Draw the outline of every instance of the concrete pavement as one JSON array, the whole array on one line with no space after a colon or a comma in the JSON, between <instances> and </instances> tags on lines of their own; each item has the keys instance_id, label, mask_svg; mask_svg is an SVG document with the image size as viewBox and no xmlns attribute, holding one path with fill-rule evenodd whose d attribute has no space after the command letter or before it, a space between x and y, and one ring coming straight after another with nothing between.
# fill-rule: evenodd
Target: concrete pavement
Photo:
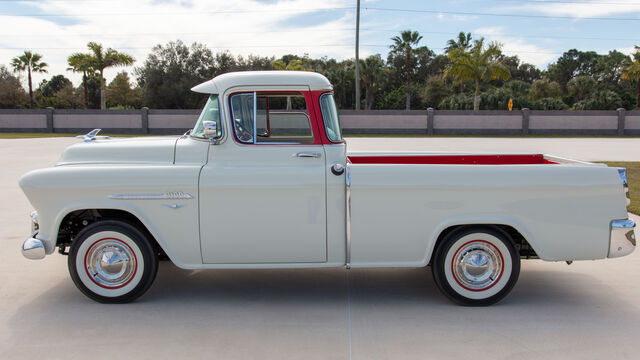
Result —
<instances>
[{"instance_id":1,"label":"concrete pavement","mask_svg":"<svg viewBox=\"0 0 640 360\"><path fill-rule=\"evenodd\" d=\"M439 293L427 269L222 270L212 271L186 271L163 261L151 290L137 302L123 305L102 305L87 299L75 287L69 278L65 256L55 254L40 261L30 261L21 257L19 247L28 233L28 214L31 208L17 186L18 177L29 170L54 164L63 148L77 139L48 139L0 140L0 191L3 201L0 211L0 242L3 258L0 264L0 359L44 358L73 359L124 357L136 359L167 358L246 359L464 359L488 358L501 359L635 359L638 355L637 335L640 330L640 252L619 259L579 262L570 265L532 260L523 262L520 280L511 294L497 305L486 308L466 308L453 305ZM530 139L544 141L531 147L557 146L558 151L540 151L586 160L640 160L639 139L613 139L621 142L597 142L604 139L591 139L577 152L575 141L563 146L561 141L582 139ZM464 151L464 147L500 148L501 152L516 151L522 144L507 137L478 145L477 138L371 139L349 139L350 146L387 150L389 146L405 146L408 151L439 145L449 147L441 150ZM611 156L628 152L632 154L607 159L593 158L597 154Z\"/></svg>"}]
</instances>

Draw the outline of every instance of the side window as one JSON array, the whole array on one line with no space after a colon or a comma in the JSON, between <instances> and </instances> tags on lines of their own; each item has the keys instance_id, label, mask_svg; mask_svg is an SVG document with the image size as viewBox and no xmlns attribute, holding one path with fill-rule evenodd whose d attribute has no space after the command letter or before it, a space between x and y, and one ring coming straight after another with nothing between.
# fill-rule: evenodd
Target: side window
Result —
<instances>
[{"instance_id":1,"label":"side window","mask_svg":"<svg viewBox=\"0 0 640 360\"><path fill-rule=\"evenodd\" d=\"M204 121L212 121L216 122L218 132L216 137L220 137L222 134L222 123L220 115L219 107L218 94L212 94L206 104L191 134L192 136L201 138L205 138L204 131Z\"/></svg>"},{"instance_id":2,"label":"side window","mask_svg":"<svg viewBox=\"0 0 640 360\"><path fill-rule=\"evenodd\" d=\"M254 93L249 93L247 94L236 94L232 96L230 100L232 119L236 138L243 143L254 143Z\"/></svg>"},{"instance_id":3,"label":"side window","mask_svg":"<svg viewBox=\"0 0 640 360\"><path fill-rule=\"evenodd\" d=\"M256 92L231 95L231 109L235 132L237 140L243 143L297 144L312 144L314 140L309 114L304 96L300 93L292 92Z\"/></svg>"}]
</instances>

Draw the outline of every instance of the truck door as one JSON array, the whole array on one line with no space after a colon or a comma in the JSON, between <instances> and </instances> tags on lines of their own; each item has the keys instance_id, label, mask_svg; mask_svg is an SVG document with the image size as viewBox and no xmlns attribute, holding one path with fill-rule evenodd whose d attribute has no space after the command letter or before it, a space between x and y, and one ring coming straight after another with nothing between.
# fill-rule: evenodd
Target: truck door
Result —
<instances>
[{"instance_id":1,"label":"truck door","mask_svg":"<svg viewBox=\"0 0 640 360\"><path fill-rule=\"evenodd\" d=\"M200 178L200 232L203 264L218 264L305 263L326 261L326 198L325 153L317 132L311 99L307 92L263 92L235 92L226 98L227 115L231 121L226 121L228 134L223 144L211 146L208 164L203 167Z\"/></svg>"}]
</instances>

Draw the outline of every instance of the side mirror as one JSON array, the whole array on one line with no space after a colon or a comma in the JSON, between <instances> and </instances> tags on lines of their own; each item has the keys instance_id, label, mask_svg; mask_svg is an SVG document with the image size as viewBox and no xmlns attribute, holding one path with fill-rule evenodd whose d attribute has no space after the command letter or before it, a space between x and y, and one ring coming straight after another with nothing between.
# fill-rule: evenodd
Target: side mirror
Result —
<instances>
[{"instance_id":1,"label":"side mirror","mask_svg":"<svg viewBox=\"0 0 640 360\"><path fill-rule=\"evenodd\" d=\"M203 124L205 137L211 139L218 137L217 124L215 121L204 121Z\"/></svg>"}]
</instances>

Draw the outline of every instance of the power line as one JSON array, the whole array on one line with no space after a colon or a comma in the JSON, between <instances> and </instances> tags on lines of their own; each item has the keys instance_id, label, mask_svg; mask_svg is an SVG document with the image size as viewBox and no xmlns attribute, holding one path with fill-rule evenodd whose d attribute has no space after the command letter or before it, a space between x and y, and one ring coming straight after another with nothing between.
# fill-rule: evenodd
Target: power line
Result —
<instances>
[{"instance_id":1,"label":"power line","mask_svg":"<svg viewBox=\"0 0 640 360\"><path fill-rule=\"evenodd\" d=\"M211 31L209 32L188 32L178 33L174 32L168 33L148 33L104 34L100 33L92 34L80 34L83 36L89 36L103 38L117 38L121 37L128 38L142 36L191 36L214 35L255 34L255 31ZM509 38L530 38L553 39L586 40L611 41L638 41L638 38L619 38L580 36L535 35L507 34L484 34L472 32L476 37L481 36L489 36ZM259 33L262 35L266 35L274 33L296 33L319 32L317 31L328 32L355 31L355 28L334 28L330 29L304 29L282 30L272 30ZM31 34L11 34L5 33L0 36L10 36L13 38L49 38L53 35ZM365 31L370 33L397 32L402 30L400 29L361 28L361 31ZM455 32L432 31L416 29L420 34L433 34L446 35L454 37L459 34Z\"/></svg>"},{"instance_id":2,"label":"power line","mask_svg":"<svg viewBox=\"0 0 640 360\"><path fill-rule=\"evenodd\" d=\"M125 37L129 38L139 36L179 36L202 35L216 35L223 34L227 35L232 34L256 34L256 31L209 31L207 32L186 32L180 33L176 32L164 33L130 33L112 34L114 33L106 34L99 33L91 34L84 33L76 35L99 37L104 38L121 37ZM262 35L273 33L288 33L311 32L329 32L350 31L354 31L356 28L334 28L330 29L303 29L281 30L272 30L261 32L259 33ZM26 37L35 38L41 37L44 38L50 37L53 35L31 34L21 34L0 34L0 36L10 36L14 38Z\"/></svg>"},{"instance_id":3,"label":"power line","mask_svg":"<svg viewBox=\"0 0 640 360\"><path fill-rule=\"evenodd\" d=\"M212 15L242 13L280 13L315 12L326 11L349 10L355 9L355 7L334 7L330 8L319 8L297 9L273 9L251 10L226 10L204 11L180 12L173 12L167 13L153 12L133 13L129 12L123 13L96 13L74 14L52 14L44 13L40 14L36 13L24 14L0 14L3 17L92 17L96 16L100 17L107 16L159 16L163 15L172 16L191 16L205 14Z\"/></svg>"},{"instance_id":4,"label":"power line","mask_svg":"<svg viewBox=\"0 0 640 360\"><path fill-rule=\"evenodd\" d=\"M613 2L591 1L572 1L550 0L491 0L497 2L519 2L530 3L573 4L598 5L616 5L627 6L640 5L640 3L636 2L632 3L624 2ZM47 0L47 2L68 3L103 3L107 2L111 3L119 0ZM4 2L9 3L32 3L38 0L0 0L0 3ZM122 2L129 0L120 0Z\"/></svg>"},{"instance_id":5,"label":"power line","mask_svg":"<svg viewBox=\"0 0 640 360\"><path fill-rule=\"evenodd\" d=\"M580 1L571 1L549 0L493 0L500 2L516 2L535 3L570 4L598 5L620 5L627 6L640 5L640 3L615 2Z\"/></svg>"},{"instance_id":6,"label":"power line","mask_svg":"<svg viewBox=\"0 0 640 360\"><path fill-rule=\"evenodd\" d=\"M502 17L538 18L551 19L560 19L564 20L568 19L575 20L592 20L615 21L640 21L640 18L629 18L607 17L588 17L566 16L544 15L522 14L487 13L475 12L444 11L434 10L407 9L397 8L366 7L362 9L376 11L399 12L424 13L437 14L459 15L468 16L479 16Z\"/></svg>"},{"instance_id":7,"label":"power line","mask_svg":"<svg viewBox=\"0 0 640 360\"><path fill-rule=\"evenodd\" d=\"M281 13L312 12L346 10L354 10L356 7L331 7L328 8L288 9L237 10L227 10L184 12L160 13L145 12L143 13L98 13L76 14L39 14L35 13L29 14L0 14L0 16L7 17L60 17L127 16L157 16L161 15L180 16L190 16L202 14L214 15L221 14L248 13ZM433 10L394 8L370 7L363 7L364 10L394 12L402 12L455 15L472 16L505 17L530 18L553 19L558 19L612 21L640 21L640 18L604 17L590 17L547 15L521 14L491 13Z\"/></svg>"}]
</instances>

